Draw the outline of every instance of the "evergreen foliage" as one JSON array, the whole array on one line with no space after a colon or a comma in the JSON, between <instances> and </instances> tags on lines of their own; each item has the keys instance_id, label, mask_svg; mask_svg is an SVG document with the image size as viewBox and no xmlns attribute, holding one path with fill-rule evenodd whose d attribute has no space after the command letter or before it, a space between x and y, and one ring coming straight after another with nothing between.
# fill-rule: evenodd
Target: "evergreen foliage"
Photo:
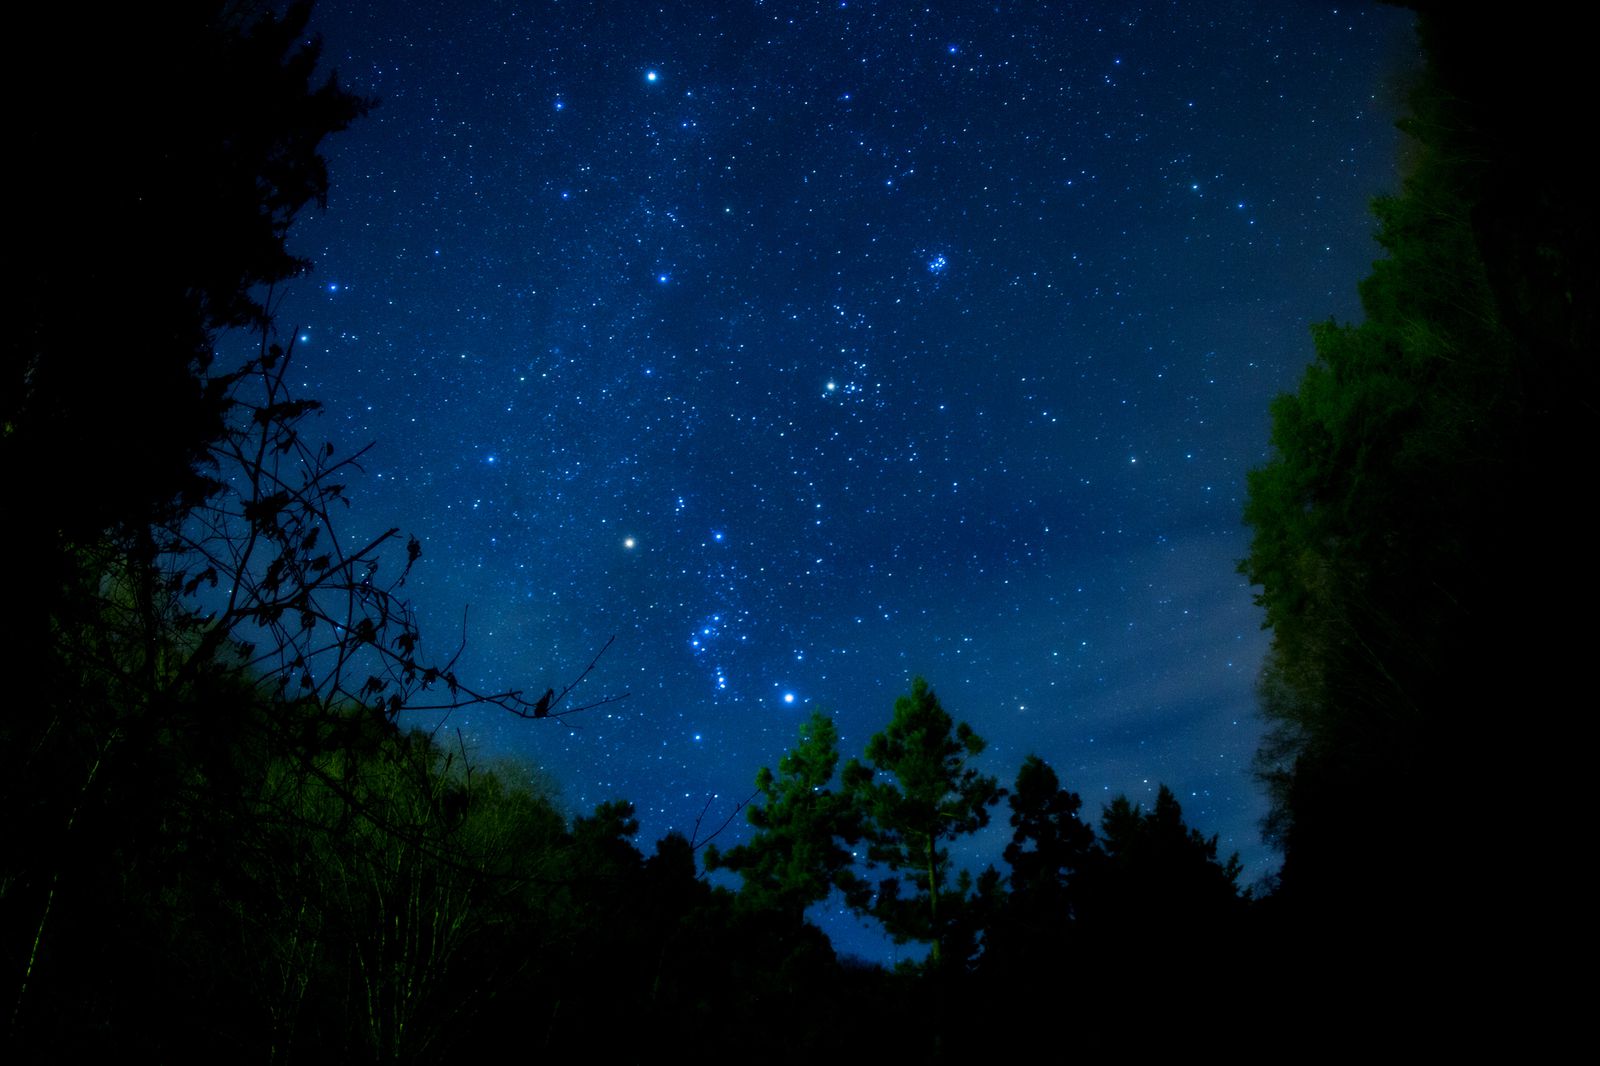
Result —
<instances>
[{"instance_id":1,"label":"evergreen foliage","mask_svg":"<svg viewBox=\"0 0 1600 1066\"><path fill-rule=\"evenodd\" d=\"M1241 569L1256 584L1274 637L1261 683L1263 710L1275 727L1259 758L1275 802L1269 829L1286 850L1281 893L1307 935L1334 944L1409 945L1404 966L1431 972L1464 951L1457 926L1520 891L1509 868L1485 870L1477 853L1489 825L1497 839L1526 834L1507 804L1490 804L1480 820L1431 820L1426 831L1395 812L1429 810L1458 789L1463 768L1487 768L1514 796L1579 778L1534 730L1506 724L1518 708L1559 706L1569 698L1570 669L1584 654L1569 626L1544 624L1594 595L1591 568L1563 566L1556 531L1569 525L1573 487L1585 481L1594 393L1595 211L1563 109L1583 93L1578 38L1557 19L1418 3L1429 64L1411 98L1412 163L1400 194L1374 203L1384 257L1360 287L1364 321L1315 327L1316 358L1296 391L1273 404L1272 459L1250 475L1245 517L1255 536ZM1555 577L1530 575L1535 558L1553 564Z\"/></svg>"},{"instance_id":2,"label":"evergreen foliage","mask_svg":"<svg viewBox=\"0 0 1600 1066\"><path fill-rule=\"evenodd\" d=\"M980 774L970 763L986 745L966 723L955 724L924 679L916 678L910 694L897 699L889 726L870 740L865 753L870 767L853 758L843 772L844 789L859 809L870 860L894 872L909 871L904 880L894 875L882 881L870 910L897 940L919 939L931 944L930 963L938 969L961 929L972 886L970 875L963 871L953 879L948 844L987 825L990 809L1005 794L994 778ZM901 896L901 883L910 883L910 895ZM957 965L965 958L948 960Z\"/></svg>"},{"instance_id":3,"label":"evergreen foliage","mask_svg":"<svg viewBox=\"0 0 1600 1066\"><path fill-rule=\"evenodd\" d=\"M1008 798L1014 834L1003 855L1011 870L1009 882L1013 895L1052 892L1083 866L1094 845L1094 831L1077 817L1083 803L1077 794L1062 788L1054 770L1036 754L1026 757Z\"/></svg>"},{"instance_id":4,"label":"evergreen foliage","mask_svg":"<svg viewBox=\"0 0 1600 1066\"><path fill-rule=\"evenodd\" d=\"M1095 831L1078 817L1081 797L1062 787L1054 770L1037 755L1026 757L1008 797L1013 834L1003 853L1010 868L1007 895L985 924L983 969L989 974L1044 969L1056 963L1074 938L1077 913L1077 879L1096 853Z\"/></svg>"},{"instance_id":5,"label":"evergreen foliage","mask_svg":"<svg viewBox=\"0 0 1600 1066\"><path fill-rule=\"evenodd\" d=\"M806 908L825 899L835 887L843 891L848 899L862 904L866 887L853 870L855 859L849 846L860 840L857 814L847 797L830 789L838 763L837 732L830 718L818 712L801 725L799 744L780 760L777 774L763 767L755 782L762 802L748 809L748 820L755 831L750 841L721 853L713 844L706 849L706 869L728 868L743 877L742 899L753 909L771 909L788 915L795 924L802 922Z\"/></svg>"},{"instance_id":6,"label":"evergreen foliage","mask_svg":"<svg viewBox=\"0 0 1600 1066\"><path fill-rule=\"evenodd\" d=\"M1184 822L1181 805L1167 786L1161 785L1153 809L1146 811L1119 795L1102 813L1100 845L1075 884L1079 917L1109 951L1128 953L1135 945L1165 954L1221 945L1237 931L1243 908L1237 881L1242 870L1237 854L1219 862L1217 836L1207 838Z\"/></svg>"}]
</instances>

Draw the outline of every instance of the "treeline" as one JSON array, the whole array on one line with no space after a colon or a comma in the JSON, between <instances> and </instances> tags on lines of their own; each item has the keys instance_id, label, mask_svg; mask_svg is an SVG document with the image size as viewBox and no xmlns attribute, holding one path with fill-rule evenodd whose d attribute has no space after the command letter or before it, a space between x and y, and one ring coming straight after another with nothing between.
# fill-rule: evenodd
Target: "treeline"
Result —
<instances>
[{"instance_id":1,"label":"treeline","mask_svg":"<svg viewBox=\"0 0 1600 1066\"><path fill-rule=\"evenodd\" d=\"M1418 2L1418 27L1429 63L1412 90L1403 191L1375 202L1384 257L1360 286L1364 321L1315 328L1317 357L1296 391L1272 407L1273 461L1250 475L1246 517L1255 537L1241 568L1257 585L1274 638L1262 682L1263 708L1275 731L1260 756L1286 861L1273 905L1296 980L1326 986L1326 964L1357 968L1382 958L1369 987L1374 995L1428 984L1468 1001L1541 969L1530 954L1577 912L1567 842L1584 774L1566 725L1592 626L1572 616L1595 595L1595 568L1565 531L1581 506L1594 454L1596 243L1594 195L1569 122L1591 92L1582 81L1588 44L1565 13L1546 3L1518 10Z\"/></svg>"},{"instance_id":2,"label":"treeline","mask_svg":"<svg viewBox=\"0 0 1600 1066\"><path fill-rule=\"evenodd\" d=\"M1364 323L1317 328L1317 363L1273 412L1274 460L1250 477L1248 560L1275 636L1262 694L1275 731L1261 758L1286 859L1278 891L1254 901L1164 788L1151 810L1114 801L1091 826L1076 795L1034 757L1005 789L973 762L984 744L919 681L861 753L841 764L832 723L815 716L776 770L762 771L745 841L703 857L738 878L738 891L714 886L679 835L641 851L625 800L569 817L522 771L473 765L453 733L408 734L396 725L402 709L488 704L532 720L580 710L573 684L484 693L425 652L402 596L421 547L392 531L358 543L344 533L344 479L359 459L307 438L318 407L287 389L292 346L276 335L270 292L307 268L283 243L296 214L327 194L319 144L371 106L316 75L303 4L278 15L220 4L108 10L92 34L68 24L76 12L33 12L18 38L42 43L44 63L91 72L103 96L84 111L46 105L21 114L20 320L7 334L0 445L11 569L0 918L8 1051L20 1059L111 1053L160 1059L442 1061L503 1052L652 1059L674 1045L711 1057L952 1056L1051 1029L1074 1048L1179 1046L1241 1011L1284 1035L1346 1028L1420 987L1481 990L1576 913L1569 829L1581 772L1566 722L1595 574L1574 554L1593 400L1594 212L1569 131L1581 33L1421 6L1430 59L1407 127L1417 142L1403 194L1378 202L1386 257L1363 285ZM839 959L806 915L835 900L929 952L900 973ZM959 870L950 848L1004 813L1012 831L1003 869ZM245 330L260 339L233 367L218 366L218 343Z\"/></svg>"},{"instance_id":3,"label":"treeline","mask_svg":"<svg viewBox=\"0 0 1600 1066\"><path fill-rule=\"evenodd\" d=\"M837 734L830 719L817 713L803 726L799 745L773 771L765 768L757 778L759 800L749 812L753 838L725 852L708 847L705 865L735 871L742 877L739 906L804 922L806 910L836 892L856 913L876 919L898 942L920 941L930 948L920 972L941 977L979 973L988 979L1035 978L1069 958L1079 965L1094 956L1104 965L1153 949L1163 956L1223 943L1238 930L1249 896L1239 894L1237 856L1219 862L1216 842L1185 826L1178 801L1164 785L1149 812L1119 796L1102 811L1099 836L1078 816L1083 803L1037 755L1026 758L1010 791L971 764L985 744L966 723L954 723L924 679L896 703L891 724L867 743L865 762L852 758L838 774ZM951 861L950 845L986 826L1002 798L1008 804L1013 835L1004 852L1008 875L989 865L977 878Z\"/></svg>"},{"instance_id":4,"label":"treeline","mask_svg":"<svg viewBox=\"0 0 1600 1066\"><path fill-rule=\"evenodd\" d=\"M56 864L43 916L21 883L7 900L7 942L36 937L25 984L12 1005L12 1047L39 1057L113 1052L165 1060L203 1056L238 1061L469 1061L511 1046L552 1054L644 1060L665 1043L728 1057L782 1038L767 1056L782 1062L913 1049L932 1057L991 1037L981 1016L948 1010L952 997L1022 1004L1070 994L1092 1003L1112 971L1133 977L1160 959L1225 948L1245 918L1236 862L1217 863L1216 843L1185 827L1178 804L1166 789L1149 812L1119 799L1104 810L1099 838L1078 816L1081 803L1039 759L1026 762L1011 793L1010 876L954 874L944 843L977 826L1005 791L949 759L950 719L920 683L869 752L904 743L890 778L853 762L841 793L810 784L830 758L831 726L818 716L778 775L765 772L753 839L710 860L744 874L739 893L708 884L688 839L672 834L641 853L631 804L619 800L569 820L523 770L479 768L443 738L402 732L359 708L331 717L218 682L165 720L175 730L106 802L85 802L68 841L7 865ZM894 972L840 958L804 912L836 886L899 938L931 943L929 961ZM891 877L869 890L847 849L860 841ZM283 732L303 734L297 750L272 751ZM914 764L931 756L946 769L923 778ZM196 722L201 716L225 723L230 739ZM210 752L184 742L207 734Z\"/></svg>"}]
</instances>

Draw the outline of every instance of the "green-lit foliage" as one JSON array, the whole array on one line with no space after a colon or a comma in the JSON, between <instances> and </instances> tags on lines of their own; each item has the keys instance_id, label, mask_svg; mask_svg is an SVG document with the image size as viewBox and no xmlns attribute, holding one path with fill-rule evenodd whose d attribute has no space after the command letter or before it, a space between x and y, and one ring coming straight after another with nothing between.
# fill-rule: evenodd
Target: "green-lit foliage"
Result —
<instances>
[{"instance_id":1,"label":"green-lit foliage","mask_svg":"<svg viewBox=\"0 0 1600 1066\"><path fill-rule=\"evenodd\" d=\"M931 944L930 961L936 969L947 961L945 948L959 939L972 888L971 876L964 870L953 879L948 844L987 825L990 809L1004 794L994 778L980 774L970 762L986 745L966 723L955 724L924 679L916 678L910 694L897 699L891 724L870 739L866 752L867 764L852 759L843 772L843 786L859 810L869 858L897 875L883 880L870 910L898 940L921 940ZM953 966L966 962L964 957L947 959ZM901 895L902 884L909 886L909 894Z\"/></svg>"},{"instance_id":2,"label":"green-lit foliage","mask_svg":"<svg viewBox=\"0 0 1600 1066\"><path fill-rule=\"evenodd\" d=\"M219 587L215 562L197 558L181 578L162 567L163 557L222 487L213 460L228 435L234 376L213 372L218 330L266 323L265 288L301 273L306 264L286 251L287 229L300 211L327 192L319 143L363 112L368 104L320 75L304 4L277 11L205 3L106 8L86 19L65 9L30 8L14 28L39 44L31 60L50 70L68 62L82 75L73 94L46 94L19 114L15 143L35 163L15 177L24 203L11 250L24 262L0 383L0 478L7 500L10 611L11 711L0 718L0 740L16 757L0 788L13 834L0 862L0 954L9 1031L19 1041L114 1042L162 988L174 1013L239 980L220 954L175 931L173 911L233 893L241 856L258 833L252 790L299 725L250 695L249 655L214 631L184 597Z\"/></svg>"},{"instance_id":3,"label":"green-lit foliage","mask_svg":"<svg viewBox=\"0 0 1600 1066\"><path fill-rule=\"evenodd\" d=\"M1595 208L1562 102L1582 96L1581 37L1554 21L1428 5L1418 22L1430 59L1403 127L1414 142L1402 193L1374 203L1384 255L1361 286L1363 322L1315 327L1316 359L1295 391L1272 406L1272 459L1250 475L1245 517L1255 536L1241 569L1257 584L1273 638L1261 685L1263 709L1274 728L1259 756L1275 802L1269 828L1286 850L1281 896L1303 911L1306 934L1340 943L1357 934L1406 945L1417 966L1461 948L1460 926L1518 891L1512 870L1480 860L1481 840L1527 833L1513 818L1518 802L1488 804L1481 818L1417 820L1402 813L1435 810L1467 772L1490 776L1516 797L1580 775L1553 769L1550 746L1526 716L1554 712L1569 699L1571 671L1587 654L1580 630L1554 621L1593 596L1593 568L1568 560L1573 492L1589 475L1594 384ZM1403 927L1403 939L1373 930Z\"/></svg>"},{"instance_id":4,"label":"green-lit foliage","mask_svg":"<svg viewBox=\"0 0 1600 1066\"><path fill-rule=\"evenodd\" d=\"M854 856L848 846L861 838L854 810L847 797L831 790L838 761L837 732L830 718L815 712L801 727L799 744L780 760L777 773L763 767L756 780L760 800L747 811L750 824L756 829L750 841L721 853L714 845L707 848L705 860L708 870L723 867L739 873L743 879L742 899L754 909L775 909L799 923L807 907L824 899L837 886L853 901L862 902L864 886L853 870Z\"/></svg>"},{"instance_id":5,"label":"green-lit foliage","mask_svg":"<svg viewBox=\"0 0 1600 1066\"><path fill-rule=\"evenodd\" d=\"M1447 622L1460 610L1445 590L1458 589L1472 560L1473 517L1504 487L1506 457L1492 449L1515 396L1506 389L1511 343L1498 326L1494 304L1462 205L1450 187L1450 173L1433 156L1426 156L1401 197L1379 200L1380 241L1389 253L1360 288L1367 318L1358 326L1319 325L1313 332L1318 356L1295 393L1273 403L1273 461L1251 473L1245 517L1256 533L1243 570L1259 585L1284 682L1314 706L1338 705L1366 717L1410 714L1439 659L1430 625ZM1301 703L1310 742L1319 743L1334 727Z\"/></svg>"}]
</instances>

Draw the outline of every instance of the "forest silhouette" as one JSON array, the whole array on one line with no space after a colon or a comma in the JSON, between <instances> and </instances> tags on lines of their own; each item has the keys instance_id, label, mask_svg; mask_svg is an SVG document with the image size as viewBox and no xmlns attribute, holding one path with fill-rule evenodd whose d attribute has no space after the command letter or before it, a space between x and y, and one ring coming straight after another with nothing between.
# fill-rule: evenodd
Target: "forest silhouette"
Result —
<instances>
[{"instance_id":1,"label":"forest silhouette","mask_svg":"<svg viewBox=\"0 0 1600 1066\"><path fill-rule=\"evenodd\" d=\"M309 437L318 405L292 393L272 295L310 267L285 247L295 216L328 193L320 145L375 106L320 75L305 3L278 14L222 3L108 9L90 31L62 12L32 14L25 39L73 41L101 93L85 108L51 100L21 114L20 326L8 332L0 455L12 568L5 847L0 853L0 962L10 1061L90 1055L238 1061L451 1061L505 1051L644 1060L673 1045L709 1059L946 1058L1044 1039L1064 1049L1181 1049L1241 1018L1292 1046L1381 1024L1420 1028L1432 1002L1490 999L1575 908L1565 825L1577 785L1576 754L1529 723L1569 703L1593 568L1529 576L1572 530L1593 400L1594 211L1570 128L1579 44L1540 20L1416 4L1428 65L1413 87L1404 191L1375 203L1384 255L1361 286L1364 321L1315 327L1316 361L1272 410L1272 459L1248 478L1249 575L1273 635L1260 693L1272 732L1258 759L1282 876L1251 891L1164 785L1150 809L1117 798L1096 813L1035 755L1004 786L973 763L985 744L920 677L860 753L841 753L833 722L814 714L777 768L759 770L744 842L727 848L673 834L643 849L625 796L569 818L529 769L476 763L454 732L402 729L404 711L486 704L534 721L582 712L585 669L517 691L484 691L424 650L404 593L423 546L397 532L349 541L343 493L361 458ZM809 917L822 904L843 905L927 955L893 970L839 956ZM951 849L1001 815L1012 829L1002 867L962 870ZM259 338L241 365L221 366L219 339Z\"/></svg>"}]
</instances>

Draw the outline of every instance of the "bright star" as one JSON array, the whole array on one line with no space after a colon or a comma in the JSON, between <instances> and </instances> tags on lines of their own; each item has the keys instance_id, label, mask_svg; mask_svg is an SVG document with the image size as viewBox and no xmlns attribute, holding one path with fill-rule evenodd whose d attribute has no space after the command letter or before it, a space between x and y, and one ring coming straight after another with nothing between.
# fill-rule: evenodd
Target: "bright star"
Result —
<instances>
[{"instance_id":1,"label":"bright star","mask_svg":"<svg viewBox=\"0 0 1600 1066\"><path fill-rule=\"evenodd\" d=\"M645 76L645 80L650 83L654 83L658 81L660 76L658 70L651 69L646 71Z\"/></svg>"},{"instance_id":2,"label":"bright star","mask_svg":"<svg viewBox=\"0 0 1600 1066\"><path fill-rule=\"evenodd\" d=\"M636 547L636 540L631 536L624 539L623 544L624 548L630 550Z\"/></svg>"},{"instance_id":3,"label":"bright star","mask_svg":"<svg viewBox=\"0 0 1600 1066\"><path fill-rule=\"evenodd\" d=\"M797 698L793 692L786 692L783 696L783 701L787 704L793 704Z\"/></svg>"}]
</instances>

